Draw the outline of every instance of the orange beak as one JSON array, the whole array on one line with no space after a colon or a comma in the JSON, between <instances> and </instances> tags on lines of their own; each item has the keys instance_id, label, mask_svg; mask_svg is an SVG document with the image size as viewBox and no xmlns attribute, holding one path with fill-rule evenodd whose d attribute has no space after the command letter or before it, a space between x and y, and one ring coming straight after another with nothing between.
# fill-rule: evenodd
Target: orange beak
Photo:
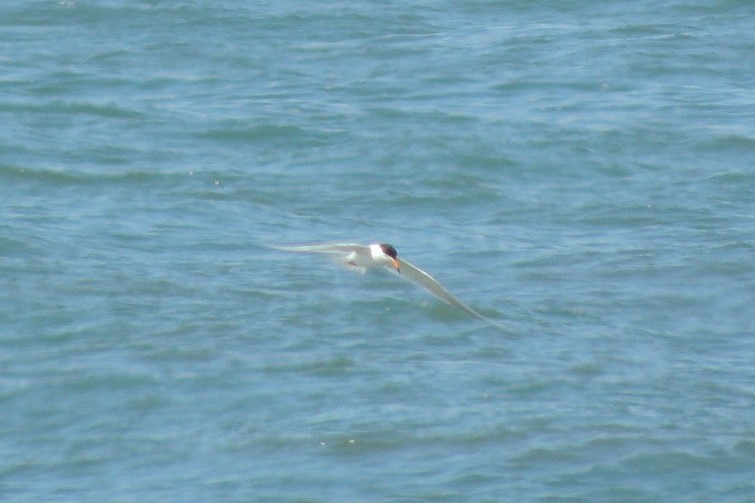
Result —
<instances>
[{"instance_id":1,"label":"orange beak","mask_svg":"<svg viewBox=\"0 0 755 503\"><path fill-rule=\"evenodd\" d=\"M398 272L400 273L400 268L398 260L394 258L392 261L393 265L397 271Z\"/></svg>"}]
</instances>

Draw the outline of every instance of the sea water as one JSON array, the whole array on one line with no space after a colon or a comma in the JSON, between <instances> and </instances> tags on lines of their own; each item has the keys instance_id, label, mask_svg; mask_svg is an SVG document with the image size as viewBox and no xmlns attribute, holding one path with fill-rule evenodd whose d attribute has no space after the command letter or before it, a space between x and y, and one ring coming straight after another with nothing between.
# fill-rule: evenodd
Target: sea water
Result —
<instances>
[{"instance_id":1,"label":"sea water","mask_svg":"<svg viewBox=\"0 0 755 503\"><path fill-rule=\"evenodd\" d=\"M0 5L0 500L5 502L294 501L755 501L755 9L749 1L597 2L324 2L11 0ZM500 331L451 307L387 270L353 275L319 256L279 253L267 245L329 242L392 243L402 257L431 273L462 301L506 327Z\"/></svg>"}]
</instances>

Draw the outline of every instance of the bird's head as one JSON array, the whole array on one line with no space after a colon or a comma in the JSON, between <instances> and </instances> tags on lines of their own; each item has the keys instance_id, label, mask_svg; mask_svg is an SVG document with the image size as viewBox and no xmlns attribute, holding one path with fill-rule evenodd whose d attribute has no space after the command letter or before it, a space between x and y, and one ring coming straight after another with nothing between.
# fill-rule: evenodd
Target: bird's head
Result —
<instances>
[{"instance_id":1,"label":"bird's head","mask_svg":"<svg viewBox=\"0 0 755 503\"><path fill-rule=\"evenodd\" d=\"M379 245L384 255L386 255L390 260L394 268L400 273L400 266L397 257L397 249L392 245L383 243Z\"/></svg>"}]
</instances>

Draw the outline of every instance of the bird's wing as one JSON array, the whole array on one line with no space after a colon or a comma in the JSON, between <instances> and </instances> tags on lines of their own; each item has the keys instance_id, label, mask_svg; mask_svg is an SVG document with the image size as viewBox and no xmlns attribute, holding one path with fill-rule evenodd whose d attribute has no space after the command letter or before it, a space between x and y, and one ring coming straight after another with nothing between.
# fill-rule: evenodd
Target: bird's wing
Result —
<instances>
[{"instance_id":1,"label":"bird's wing","mask_svg":"<svg viewBox=\"0 0 755 503\"><path fill-rule=\"evenodd\" d=\"M424 271L398 257L400 268L400 274L416 284L422 287L443 301L460 309L499 328L503 328L501 325L490 319L463 303L446 289L434 278Z\"/></svg>"},{"instance_id":2,"label":"bird's wing","mask_svg":"<svg viewBox=\"0 0 755 503\"><path fill-rule=\"evenodd\" d=\"M369 251L369 247L363 245L346 243L333 243L331 244L316 244L308 245L286 246L270 246L270 248L283 251L296 252L326 253L337 254L348 254L354 252L362 252Z\"/></svg>"}]
</instances>

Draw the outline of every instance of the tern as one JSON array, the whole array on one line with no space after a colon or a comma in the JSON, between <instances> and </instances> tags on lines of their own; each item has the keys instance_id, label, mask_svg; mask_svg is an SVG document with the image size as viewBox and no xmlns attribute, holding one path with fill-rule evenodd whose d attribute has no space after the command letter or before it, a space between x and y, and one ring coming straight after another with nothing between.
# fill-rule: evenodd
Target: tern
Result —
<instances>
[{"instance_id":1,"label":"tern","mask_svg":"<svg viewBox=\"0 0 755 503\"><path fill-rule=\"evenodd\" d=\"M394 269L398 273L431 293L445 302L473 316L499 328L503 327L460 301L428 273L399 257L396 249L393 245L382 243L366 245L347 243L333 243L331 244L319 244L292 246L272 246L271 248L283 251L330 254L340 263L350 268L364 273L368 269L383 267Z\"/></svg>"}]
</instances>

